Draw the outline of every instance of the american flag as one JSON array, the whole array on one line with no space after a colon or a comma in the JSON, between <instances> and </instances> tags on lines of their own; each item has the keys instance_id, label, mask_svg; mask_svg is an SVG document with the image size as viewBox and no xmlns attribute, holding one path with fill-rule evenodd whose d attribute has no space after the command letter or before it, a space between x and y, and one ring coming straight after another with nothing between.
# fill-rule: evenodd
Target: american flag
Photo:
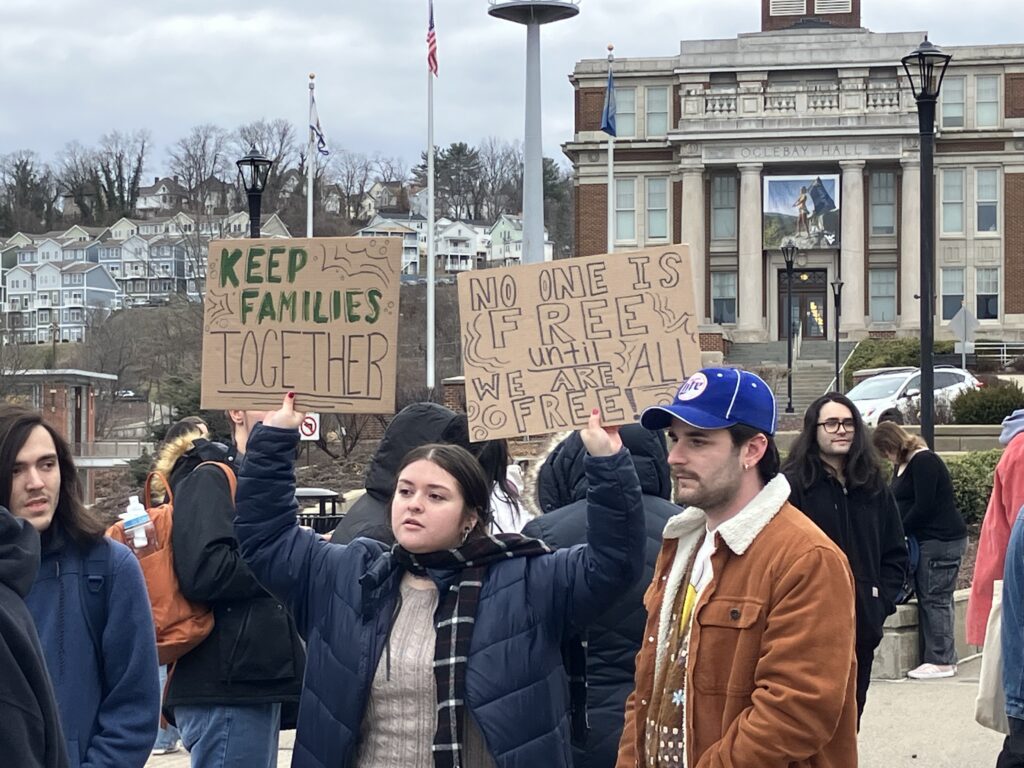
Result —
<instances>
[{"instance_id":1,"label":"american flag","mask_svg":"<svg viewBox=\"0 0 1024 768\"><path fill-rule=\"evenodd\" d=\"M430 0L429 7L429 25L426 39L428 46L427 61L429 70L435 77L438 76L437 42L435 29L433 9L433 2Z\"/></svg>"}]
</instances>

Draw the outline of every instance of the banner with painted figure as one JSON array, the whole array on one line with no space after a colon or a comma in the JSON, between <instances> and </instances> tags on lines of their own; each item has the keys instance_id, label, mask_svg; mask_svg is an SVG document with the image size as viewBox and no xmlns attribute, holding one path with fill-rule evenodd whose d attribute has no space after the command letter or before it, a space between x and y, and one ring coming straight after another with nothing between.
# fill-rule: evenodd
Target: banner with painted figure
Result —
<instances>
[{"instance_id":1,"label":"banner with painted figure","mask_svg":"<svg viewBox=\"0 0 1024 768\"><path fill-rule=\"evenodd\" d=\"M691 258L686 244L465 273L457 276L467 409L472 440L544 434L585 426L594 406L601 408L605 424L631 423L646 406L671 402L681 382L701 366Z\"/></svg>"},{"instance_id":2,"label":"banner with painted figure","mask_svg":"<svg viewBox=\"0 0 1024 768\"><path fill-rule=\"evenodd\" d=\"M840 235L840 179L839 174L809 175L769 176L763 179L763 249L777 249L790 242L802 249L830 249L839 247Z\"/></svg>"}]
</instances>

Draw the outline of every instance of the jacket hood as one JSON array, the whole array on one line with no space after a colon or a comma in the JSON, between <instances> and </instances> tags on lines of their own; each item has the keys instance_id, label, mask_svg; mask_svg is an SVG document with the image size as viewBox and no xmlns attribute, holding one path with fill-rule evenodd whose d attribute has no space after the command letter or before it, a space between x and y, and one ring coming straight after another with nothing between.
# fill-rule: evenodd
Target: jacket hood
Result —
<instances>
[{"instance_id":1,"label":"jacket hood","mask_svg":"<svg viewBox=\"0 0 1024 768\"><path fill-rule=\"evenodd\" d=\"M1014 437L1024 431L1024 408L1013 412L1002 421L1002 431L999 438L1000 444L1004 446L1008 445Z\"/></svg>"},{"instance_id":2,"label":"jacket hood","mask_svg":"<svg viewBox=\"0 0 1024 768\"><path fill-rule=\"evenodd\" d=\"M169 473L165 475L173 486L203 462L210 461L225 463L235 468L237 472L235 447L212 441L205 438L190 438L186 435L182 438L186 443L184 451L180 453L172 464ZM173 454L174 450L168 450L168 459ZM155 502L162 502L162 497ZM161 465L160 459L157 465Z\"/></svg>"},{"instance_id":3,"label":"jacket hood","mask_svg":"<svg viewBox=\"0 0 1024 768\"><path fill-rule=\"evenodd\" d=\"M28 594L35 580L40 562L40 539L35 529L25 521L14 516L4 507L0 506L0 583L6 586L23 598Z\"/></svg>"},{"instance_id":4,"label":"jacket hood","mask_svg":"<svg viewBox=\"0 0 1024 768\"><path fill-rule=\"evenodd\" d=\"M582 440L578 432L572 432L555 445L546 455L538 458L539 469L534 484L539 513L547 513L586 498L588 489L584 463L587 453ZM640 482L642 494L668 499L671 494L671 481L667 458L667 449L662 431L650 431L638 424L627 424L619 430L624 445L629 451Z\"/></svg>"},{"instance_id":5,"label":"jacket hood","mask_svg":"<svg viewBox=\"0 0 1024 768\"><path fill-rule=\"evenodd\" d=\"M402 460L409 451L422 445L433 443L455 444L471 451L466 417L436 403L423 402L410 405L399 412L390 423L366 472L365 483L366 492L380 502L389 499L393 491L397 472Z\"/></svg>"}]
</instances>

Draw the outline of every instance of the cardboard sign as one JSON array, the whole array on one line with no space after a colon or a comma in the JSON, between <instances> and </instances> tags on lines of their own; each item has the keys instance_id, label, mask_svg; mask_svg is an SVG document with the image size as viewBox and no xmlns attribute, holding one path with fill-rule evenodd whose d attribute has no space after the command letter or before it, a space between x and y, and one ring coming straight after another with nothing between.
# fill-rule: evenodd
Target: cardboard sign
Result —
<instances>
[{"instance_id":1,"label":"cardboard sign","mask_svg":"<svg viewBox=\"0 0 1024 768\"><path fill-rule=\"evenodd\" d=\"M205 304L202 386L202 407L262 410L279 408L285 391L295 391L298 410L340 413L393 413L395 393L401 239L327 238L317 239L222 240L210 243Z\"/></svg>"},{"instance_id":2,"label":"cardboard sign","mask_svg":"<svg viewBox=\"0 0 1024 768\"><path fill-rule=\"evenodd\" d=\"M537 435L585 426L594 407L601 407L605 424L630 423L649 405L670 403L681 382L700 367L698 324L695 312L691 260L685 244L637 251L459 274L458 283L467 409L473 441L532 434Z\"/></svg>"}]
</instances>

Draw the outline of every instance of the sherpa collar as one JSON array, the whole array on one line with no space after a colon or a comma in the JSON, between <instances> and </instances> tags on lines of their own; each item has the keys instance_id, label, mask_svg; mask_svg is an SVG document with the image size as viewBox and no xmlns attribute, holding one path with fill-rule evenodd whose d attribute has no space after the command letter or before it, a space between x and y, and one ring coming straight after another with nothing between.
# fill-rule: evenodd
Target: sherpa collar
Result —
<instances>
[{"instance_id":1,"label":"sherpa collar","mask_svg":"<svg viewBox=\"0 0 1024 768\"><path fill-rule=\"evenodd\" d=\"M785 476L780 473L734 517L719 526L716 531L735 554L743 555L757 536L778 512L787 501L792 490ZM683 539L706 525L706 518L703 510L695 507L687 507L680 513L670 518L665 527L663 535L664 539Z\"/></svg>"}]
</instances>

